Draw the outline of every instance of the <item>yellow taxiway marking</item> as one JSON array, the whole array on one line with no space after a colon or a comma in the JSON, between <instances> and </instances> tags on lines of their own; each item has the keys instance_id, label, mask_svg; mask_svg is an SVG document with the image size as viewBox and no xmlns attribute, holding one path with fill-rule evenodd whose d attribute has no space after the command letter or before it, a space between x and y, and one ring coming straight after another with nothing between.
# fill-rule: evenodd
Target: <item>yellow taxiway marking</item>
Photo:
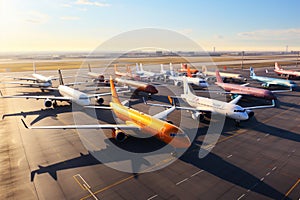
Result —
<instances>
[{"instance_id":1,"label":"yellow taxiway marking","mask_svg":"<svg viewBox=\"0 0 300 200\"><path fill-rule=\"evenodd\" d=\"M288 198L288 196L295 188L300 182L300 178L299 178L294 185L290 188L282 199L282 200L286 198L287 196Z\"/></svg>"},{"instance_id":2,"label":"yellow taxiway marking","mask_svg":"<svg viewBox=\"0 0 300 200\"><path fill-rule=\"evenodd\" d=\"M120 180L105 187L94 192L93 195L95 195L99 193L109 189L120 184L129 180L139 175L137 174L135 174ZM163 160L156 164L142 171L142 172L146 172L148 170L157 166L159 166L174 159L172 156L171 158L170 158ZM88 198L92 196L92 194L86 196L81 198L80 200L83 200Z\"/></svg>"}]
</instances>

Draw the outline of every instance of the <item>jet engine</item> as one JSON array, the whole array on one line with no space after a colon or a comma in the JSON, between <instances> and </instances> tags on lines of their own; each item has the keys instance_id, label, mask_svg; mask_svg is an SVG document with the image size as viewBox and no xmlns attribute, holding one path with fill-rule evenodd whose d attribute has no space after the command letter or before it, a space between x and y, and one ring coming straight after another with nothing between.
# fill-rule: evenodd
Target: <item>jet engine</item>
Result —
<instances>
[{"instance_id":1,"label":"jet engine","mask_svg":"<svg viewBox=\"0 0 300 200\"><path fill-rule=\"evenodd\" d=\"M251 110L246 110L247 113L250 119L251 118L254 116L254 112Z\"/></svg>"},{"instance_id":2,"label":"jet engine","mask_svg":"<svg viewBox=\"0 0 300 200\"><path fill-rule=\"evenodd\" d=\"M119 142L123 142L127 137L127 136L123 131L119 130L114 130L112 134L115 139Z\"/></svg>"},{"instance_id":3,"label":"jet engine","mask_svg":"<svg viewBox=\"0 0 300 200\"><path fill-rule=\"evenodd\" d=\"M182 83L181 81L175 81L174 84L179 87L183 84Z\"/></svg>"},{"instance_id":4,"label":"jet engine","mask_svg":"<svg viewBox=\"0 0 300 200\"><path fill-rule=\"evenodd\" d=\"M101 97L96 97L96 102L100 105L102 105L104 103L104 99Z\"/></svg>"},{"instance_id":5,"label":"jet engine","mask_svg":"<svg viewBox=\"0 0 300 200\"><path fill-rule=\"evenodd\" d=\"M47 106L47 108L52 106L52 101L49 99L45 99L44 104L46 108Z\"/></svg>"},{"instance_id":6,"label":"jet engine","mask_svg":"<svg viewBox=\"0 0 300 200\"><path fill-rule=\"evenodd\" d=\"M202 122L204 119L204 115L202 113L198 112L194 112L192 113L192 117L194 120L198 120Z\"/></svg>"}]
</instances>

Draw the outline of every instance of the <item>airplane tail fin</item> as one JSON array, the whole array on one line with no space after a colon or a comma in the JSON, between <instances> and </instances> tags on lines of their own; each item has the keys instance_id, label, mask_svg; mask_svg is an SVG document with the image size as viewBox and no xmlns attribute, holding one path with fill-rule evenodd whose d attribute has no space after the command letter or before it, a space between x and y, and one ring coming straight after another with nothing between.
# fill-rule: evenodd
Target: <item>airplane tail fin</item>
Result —
<instances>
[{"instance_id":1,"label":"airplane tail fin","mask_svg":"<svg viewBox=\"0 0 300 200\"><path fill-rule=\"evenodd\" d=\"M136 63L136 72L140 71L138 63Z\"/></svg>"},{"instance_id":2,"label":"airplane tail fin","mask_svg":"<svg viewBox=\"0 0 300 200\"><path fill-rule=\"evenodd\" d=\"M184 95L188 95L192 93L188 84L187 78L185 77L183 77L183 85Z\"/></svg>"},{"instance_id":3,"label":"airplane tail fin","mask_svg":"<svg viewBox=\"0 0 300 200\"><path fill-rule=\"evenodd\" d=\"M164 73L164 67L162 63L161 65L161 69L160 73Z\"/></svg>"},{"instance_id":4,"label":"airplane tail fin","mask_svg":"<svg viewBox=\"0 0 300 200\"><path fill-rule=\"evenodd\" d=\"M280 70L281 69L277 62L275 62L275 68L276 70Z\"/></svg>"},{"instance_id":5,"label":"airplane tail fin","mask_svg":"<svg viewBox=\"0 0 300 200\"><path fill-rule=\"evenodd\" d=\"M202 73L205 74L206 74L207 70L207 67L203 65L202 68Z\"/></svg>"},{"instance_id":6,"label":"airplane tail fin","mask_svg":"<svg viewBox=\"0 0 300 200\"><path fill-rule=\"evenodd\" d=\"M88 64L88 68L89 72L91 72L91 68L89 62Z\"/></svg>"},{"instance_id":7,"label":"airplane tail fin","mask_svg":"<svg viewBox=\"0 0 300 200\"><path fill-rule=\"evenodd\" d=\"M143 69L143 65L144 64L140 63L140 71L144 72L142 71L145 71Z\"/></svg>"},{"instance_id":8,"label":"airplane tail fin","mask_svg":"<svg viewBox=\"0 0 300 200\"><path fill-rule=\"evenodd\" d=\"M127 65L127 73L131 76L132 76L132 72L130 67L131 66Z\"/></svg>"},{"instance_id":9,"label":"airplane tail fin","mask_svg":"<svg viewBox=\"0 0 300 200\"><path fill-rule=\"evenodd\" d=\"M221 78L219 70L216 70L216 78L218 83L223 83L222 76Z\"/></svg>"},{"instance_id":10,"label":"airplane tail fin","mask_svg":"<svg viewBox=\"0 0 300 200\"><path fill-rule=\"evenodd\" d=\"M255 76L255 73L253 68L251 66L250 68L250 77Z\"/></svg>"},{"instance_id":11,"label":"airplane tail fin","mask_svg":"<svg viewBox=\"0 0 300 200\"><path fill-rule=\"evenodd\" d=\"M118 72L117 67L116 63L115 65L114 63L114 70L115 74Z\"/></svg>"},{"instance_id":12,"label":"airplane tail fin","mask_svg":"<svg viewBox=\"0 0 300 200\"><path fill-rule=\"evenodd\" d=\"M34 61L33 63L33 71L35 75L36 73L36 66Z\"/></svg>"},{"instance_id":13,"label":"airplane tail fin","mask_svg":"<svg viewBox=\"0 0 300 200\"><path fill-rule=\"evenodd\" d=\"M59 77L59 81L60 85L64 85L62 74L60 69L58 69Z\"/></svg>"},{"instance_id":14,"label":"airplane tail fin","mask_svg":"<svg viewBox=\"0 0 300 200\"><path fill-rule=\"evenodd\" d=\"M187 68L187 75L188 77L192 77L191 71L189 65Z\"/></svg>"},{"instance_id":15,"label":"airplane tail fin","mask_svg":"<svg viewBox=\"0 0 300 200\"><path fill-rule=\"evenodd\" d=\"M116 90L113 79L112 80L112 76L110 76L110 83L112 98L112 102L114 103L121 104L121 103L120 101L117 93Z\"/></svg>"}]
</instances>

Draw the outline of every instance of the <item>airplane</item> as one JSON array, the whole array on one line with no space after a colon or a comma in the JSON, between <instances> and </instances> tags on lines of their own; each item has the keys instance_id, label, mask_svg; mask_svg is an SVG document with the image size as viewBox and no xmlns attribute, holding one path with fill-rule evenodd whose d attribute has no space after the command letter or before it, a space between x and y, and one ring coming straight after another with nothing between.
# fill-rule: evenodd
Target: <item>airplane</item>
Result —
<instances>
[{"instance_id":1,"label":"airplane","mask_svg":"<svg viewBox=\"0 0 300 200\"><path fill-rule=\"evenodd\" d=\"M125 122L124 124L108 124L86 125L73 125L51 126L27 126L23 119L22 120L23 125L27 128L32 129L112 129L112 135L117 141L121 142L125 140L129 136L141 136L141 134L146 134L150 136L154 136L158 139L166 143L171 145L175 148L187 148L191 145L191 141L184 131L166 120L167 116L171 113L176 109L174 105L170 108L163 111L153 116L146 114L134 109L125 106L128 101L120 102L112 77L110 77L110 83L111 89L112 99L110 103L110 107L96 106L90 106L90 108L103 109L111 109L115 116L119 119Z\"/></svg>"},{"instance_id":2,"label":"airplane","mask_svg":"<svg viewBox=\"0 0 300 200\"><path fill-rule=\"evenodd\" d=\"M292 90L297 86L296 83L290 80L281 79L277 78L266 77L260 76L256 76L256 75L253 68L251 66L250 69L250 78L258 81L263 82L262 86L267 88L271 86L272 85L277 85L289 87L291 91Z\"/></svg>"},{"instance_id":3,"label":"airplane","mask_svg":"<svg viewBox=\"0 0 300 200\"><path fill-rule=\"evenodd\" d=\"M216 76L217 82L214 83L219 86L225 90L226 92L230 92L231 94L240 95L248 95L252 96L266 99L271 100L276 99L276 97L273 93L273 92L268 90L259 88L251 87L247 87L245 86L249 84L248 83L246 84L240 85L228 83L224 83L222 79L218 70L216 70Z\"/></svg>"},{"instance_id":4,"label":"airplane","mask_svg":"<svg viewBox=\"0 0 300 200\"><path fill-rule=\"evenodd\" d=\"M243 81L247 81L246 77L245 79L241 74L232 73L224 72L220 72L220 74L224 81L230 80L234 80L242 82ZM202 74L205 76L215 76L215 72L209 71L208 71L206 66L202 66ZM208 79L209 81L209 78Z\"/></svg>"},{"instance_id":5,"label":"airplane","mask_svg":"<svg viewBox=\"0 0 300 200\"><path fill-rule=\"evenodd\" d=\"M164 75L161 73L157 73L149 71L144 71L142 63L140 63L140 70L139 67L138 63L136 63L136 73L139 77L143 79L144 78L152 80L154 79L158 80Z\"/></svg>"},{"instance_id":6,"label":"airplane","mask_svg":"<svg viewBox=\"0 0 300 200\"><path fill-rule=\"evenodd\" d=\"M186 77L186 78L188 82L188 83L193 84L197 86L199 86L203 88L209 87L208 86L207 82L203 79L198 77ZM169 77L168 78L168 79L173 81L175 86L181 86L184 78L185 77L184 75L178 76L178 75L174 73L174 70ZM173 70L170 65L170 71Z\"/></svg>"},{"instance_id":7,"label":"airplane","mask_svg":"<svg viewBox=\"0 0 300 200\"><path fill-rule=\"evenodd\" d=\"M1 83L8 84L17 84L23 86L29 87L33 87L40 88L43 93L45 89L46 90L52 87L52 80L55 80L59 78L50 77L52 76L48 77L36 73L36 67L34 62L33 64L33 72L32 77L13 77L14 80L18 80L33 81L31 82L3 82Z\"/></svg>"},{"instance_id":8,"label":"airplane","mask_svg":"<svg viewBox=\"0 0 300 200\"><path fill-rule=\"evenodd\" d=\"M186 107L176 106L176 109L183 110L192 111L192 119L197 120L203 121L205 117L208 113L215 113L221 115L223 115L227 117L235 120L237 126L239 127L240 121L244 121L249 119L254 116L253 109L270 108L275 106L275 102L276 101L272 100L272 105L257 106L249 107L244 107L237 105L237 102L243 97L240 95L228 103L221 101L204 97L197 96L191 91L187 81L187 77L184 77L183 82L183 88L184 92L180 97L192 107ZM165 107L172 107L169 105L153 104L149 104L149 105Z\"/></svg>"},{"instance_id":9,"label":"airplane","mask_svg":"<svg viewBox=\"0 0 300 200\"><path fill-rule=\"evenodd\" d=\"M93 80L93 82L102 83L109 85L108 84L108 83L105 79L104 75L100 73L98 73L92 72L89 62L88 64L88 68L89 72L87 73L88 77L92 78Z\"/></svg>"},{"instance_id":10,"label":"airplane","mask_svg":"<svg viewBox=\"0 0 300 200\"><path fill-rule=\"evenodd\" d=\"M182 64L181 62L181 69L177 70L182 73L187 73L188 70L186 69L188 68L187 64ZM190 69L190 73L193 74L195 74L199 72L197 69Z\"/></svg>"},{"instance_id":11,"label":"airplane","mask_svg":"<svg viewBox=\"0 0 300 200\"><path fill-rule=\"evenodd\" d=\"M57 101L64 101L70 103L75 103L81 106L86 106L91 105L91 101L90 100L91 98L95 98L97 103L100 105L103 104L104 100L101 96L106 96L111 94L112 93L91 94L87 94L82 92L78 90L76 90L68 86L64 85L61 72L62 71L58 70L59 76L59 80L60 84L57 89L61 96L29 96L25 95L19 96L2 96L2 92L0 98L16 98L37 99L43 99L44 101L44 106L48 108L52 106L55 108L57 105Z\"/></svg>"},{"instance_id":12,"label":"airplane","mask_svg":"<svg viewBox=\"0 0 300 200\"><path fill-rule=\"evenodd\" d=\"M286 70L280 67L276 61L275 63L275 67L274 72L276 73L280 76L284 76L288 78L289 80L289 78L293 78L300 77L300 72L298 71L290 70Z\"/></svg>"},{"instance_id":13,"label":"airplane","mask_svg":"<svg viewBox=\"0 0 300 200\"><path fill-rule=\"evenodd\" d=\"M115 81L119 84L126 86L130 86L128 87L133 88L135 93L138 94L139 92L143 92L147 94L148 94L149 97L151 97L151 95L159 93L158 92L158 91L153 85L139 81L125 79L123 78L115 78Z\"/></svg>"},{"instance_id":14,"label":"airplane","mask_svg":"<svg viewBox=\"0 0 300 200\"><path fill-rule=\"evenodd\" d=\"M117 66L115 63L114 68L114 72L116 76L120 77L124 77L134 79L140 79L140 77L138 75L132 74L130 67L128 65L126 66L127 70L126 72L122 72L118 71Z\"/></svg>"}]
</instances>

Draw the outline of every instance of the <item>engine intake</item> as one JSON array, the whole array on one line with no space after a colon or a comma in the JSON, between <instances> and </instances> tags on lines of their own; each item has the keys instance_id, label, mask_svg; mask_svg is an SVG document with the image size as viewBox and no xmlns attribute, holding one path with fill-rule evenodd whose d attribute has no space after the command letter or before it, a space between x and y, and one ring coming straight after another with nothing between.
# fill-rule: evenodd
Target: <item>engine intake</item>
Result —
<instances>
[{"instance_id":1,"label":"engine intake","mask_svg":"<svg viewBox=\"0 0 300 200\"><path fill-rule=\"evenodd\" d=\"M50 99L46 99L44 103L45 107L49 108L50 107L51 107L53 103L52 102Z\"/></svg>"},{"instance_id":2,"label":"engine intake","mask_svg":"<svg viewBox=\"0 0 300 200\"><path fill-rule=\"evenodd\" d=\"M114 130L113 133L113 137L119 142L123 142L127 137L127 135L123 132L120 130Z\"/></svg>"},{"instance_id":3,"label":"engine intake","mask_svg":"<svg viewBox=\"0 0 300 200\"><path fill-rule=\"evenodd\" d=\"M96 97L96 102L100 105L102 105L104 103L104 99L101 97Z\"/></svg>"}]
</instances>

